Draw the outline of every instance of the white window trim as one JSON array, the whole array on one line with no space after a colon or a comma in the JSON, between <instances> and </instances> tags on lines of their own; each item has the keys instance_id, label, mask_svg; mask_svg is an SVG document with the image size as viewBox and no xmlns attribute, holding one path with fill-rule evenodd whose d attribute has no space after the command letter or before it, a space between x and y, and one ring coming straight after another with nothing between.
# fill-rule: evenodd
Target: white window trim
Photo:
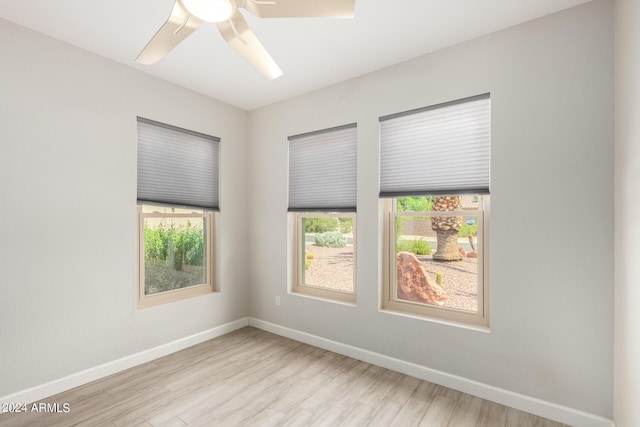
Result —
<instances>
[{"instance_id":1,"label":"white window trim","mask_svg":"<svg viewBox=\"0 0 640 427\"><path fill-rule=\"evenodd\" d=\"M293 259L294 271L293 284L290 290L290 293L336 302L351 304L355 304L357 299L357 279L356 274L357 268L357 251L356 232L357 228L356 219L356 213L350 212L336 213L293 213L294 223L294 228L293 237L294 241L293 248ZM303 243L302 222L302 218L323 218L328 217L343 218L347 217L352 218L353 250L353 292L348 292L306 285L302 283L305 256L305 248Z\"/></svg>"},{"instance_id":2,"label":"white window trim","mask_svg":"<svg viewBox=\"0 0 640 427\"><path fill-rule=\"evenodd\" d=\"M475 313L451 308L394 299L397 276L395 249L395 216L437 216L450 215L456 212L396 212L396 199L384 199L383 206L384 219L383 224L383 234L384 238L383 251L383 274L381 298L381 310L389 313L405 315L438 322L444 322L456 325L489 328L490 322L489 274L490 256L489 243L490 229L490 197L481 195L482 199L483 210L477 212L478 220L478 311ZM461 216L469 215L469 211L461 212Z\"/></svg>"},{"instance_id":3,"label":"white window trim","mask_svg":"<svg viewBox=\"0 0 640 427\"><path fill-rule=\"evenodd\" d=\"M181 300L211 293L215 291L215 273L214 269L215 261L215 217L214 212L208 211L203 212L181 213L176 213L142 212L142 206L138 205L137 209L138 213L138 236L137 240L138 254L138 301L137 306L139 309ZM205 236L207 244L206 251L206 283L192 286L187 288L172 290L150 295L145 295L145 260L144 237L144 220L149 217L176 218L188 218L201 217L204 219L206 232Z\"/></svg>"}]
</instances>

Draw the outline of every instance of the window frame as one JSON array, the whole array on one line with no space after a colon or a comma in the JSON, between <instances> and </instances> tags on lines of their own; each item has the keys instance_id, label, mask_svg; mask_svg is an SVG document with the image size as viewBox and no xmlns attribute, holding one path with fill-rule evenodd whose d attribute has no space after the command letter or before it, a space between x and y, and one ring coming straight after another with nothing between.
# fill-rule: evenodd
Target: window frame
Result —
<instances>
[{"instance_id":1,"label":"window frame","mask_svg":"<svg viewBox=\"0 0 640 427\"><path fill-rule=\"evenodd\" d=\"M138 280L137 305L138 309L164 304L211 293L216 292L215 279L215 224L215 212L208 210L199 209L190 213L163 213L158 211L150 212L143 212L143 204L137 204L138 220L137 247L138 259ZM191 286L184 288L166 291L150 295L145 294L145 262L144 229L145 218L202 218L204 223L204 230L206 254L206 283ZM172 206L162 205L157 208L172 208Z\"/></svg>"},{"instance_id":2,"label":"window frame","mask_svg":"<svg viewBox=\"0 0 640 427\"><path fill-rule=\"evenodd\" d=\"M294 269L293 282L289 293L349 304L356 304L357 298L357 220L355 212L292 212L294 220L293 245L293 255ZM349 292L331 289L318 286L312 286L302 283L302 279L304 274L305 246L303 242L302 221L306 218L330 218L328 217L343 218L352 218L353 272L353 291Z\"/></svg>"},{"instance_id":3,"label":"window frame","mask_svg":"<svg viewBox=\"0 0 640 427\"><path fill-rule=\"evenodd\" d=\"M485 328L490 328L490 283L489 276L490 254L489 246L490 234L490 195L479 195L481 200L478 211L474 211L474 216L477 216L478 280L478 312L466 311L448 307L425 304L411 301L403 301L395 298L397 285L397 256L395 252L396 243L395 218L401 216L449 216L458 212L466 212L467 216L471 216L469 212L464 210L441 212L396 212L396 198L383 199L383 211L384 215L383 226L383 276L380 309L385 312L413 316L427 320L450 323L458 325Z\"/></svg>"}]
</instances>

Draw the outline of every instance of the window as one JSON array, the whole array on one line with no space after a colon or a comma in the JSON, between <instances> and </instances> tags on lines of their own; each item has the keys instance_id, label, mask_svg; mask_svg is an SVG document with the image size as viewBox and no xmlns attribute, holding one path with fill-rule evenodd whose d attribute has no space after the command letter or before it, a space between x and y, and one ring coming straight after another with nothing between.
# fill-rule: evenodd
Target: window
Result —
<instances>
[{"instance_id":1,"label":"window","mask_svg":"<svg viewBox=\"0 0 640 427\"><path fill-rule=\"evenodd\" d=\"M138 230L138 304L140 308L209 293L214 290L214 246L215 212L219 206L219 139L146 119L138 118L138 177L137 192L139 225Z\"/></svg>"},{"instance_id":2,"label":"window","mask_svg":"<svg viewBox=\"0 0 640 427\"><path fill-rule=\"evenodd\" d=\"M384 199L384 273L381 309L479 326L489 327L489 227L490 205L489 191L490 171L490 98L487 94L381 118L380 197Z\"/></svg>"},{"instance_id":3,"label":"window","mask_svg":"<svg viewBox=\"0 0 640 427\"><path fill-rule=\"evenodd\" d=\"M350 303L356 303L355 263L356 257L356 156L357 135L355 124L325 130L289 137L289 211L293 218L294 283L291 290L295 293Z\"/></svg>"},{"instance_id":4,"label":"window","mask_svg":"<svg viewBox=\"0 0 640 427\"><path fill-rule=\"evenodd\" d=\"M295 265L296 271L296 279L293 291L304 294L347 302L355 302L356 291L355 286L355 237L356 215L352 213L296 213L295 247L294 251L296 255Z\"/></svg>"},{"instance_id":5,"label":"window","mask_svg":"<svg viewBox=\"0 0 640 427\"><path fill-rule=\"evenodd\" d=\"M154 305L180 299L212 292L213 256L213 212L202 210L191 211L187 209L142 205L139 206L140 230L140 280L139 298L140 306Z\"/></svg>"},{"instance_id":6,"label":"window","mask_svg":"<svg viewBox=\"0 0 640 427\"><path fill-rule=\"evenodd\" d=\"M386 201L385 244L387 270L385 274L386 282L383 294L383 308L403 312L488 327L488 227L489 195L462 195L394 198ZM430 208L418 211L408 210L407 206L422 202ZM432 210L435 204L444 207L441 211Z\"/></svg>"}]
</instances>

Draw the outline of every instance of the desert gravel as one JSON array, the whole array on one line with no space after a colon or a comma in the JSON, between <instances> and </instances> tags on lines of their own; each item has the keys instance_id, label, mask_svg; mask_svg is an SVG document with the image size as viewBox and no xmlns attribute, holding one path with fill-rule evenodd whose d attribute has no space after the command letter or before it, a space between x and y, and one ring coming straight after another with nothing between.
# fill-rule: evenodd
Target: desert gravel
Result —
<instances>
[{"instance_id":1,"label":"desert gravel","mask_svg":"<svg viewBox=\"0 0 640 427\"><path fill-rule=\"evenodd\" d=\"M447 296L444 306L469 311L477 311L477 259L471 258L465 258L461 261L445 262L434 261L431 256L417 256L423 265L426 272L435 281L436 273L441 272L443 276L443 286ZM353 249L351 245L344 248L326 248L310 244L306 246L306 252L314 254L310 266L305 273L305 284L312 286L317 286L344 291L353 291ZM371 268L379 268L377 263Z\"/></svg>"}]
</instances>

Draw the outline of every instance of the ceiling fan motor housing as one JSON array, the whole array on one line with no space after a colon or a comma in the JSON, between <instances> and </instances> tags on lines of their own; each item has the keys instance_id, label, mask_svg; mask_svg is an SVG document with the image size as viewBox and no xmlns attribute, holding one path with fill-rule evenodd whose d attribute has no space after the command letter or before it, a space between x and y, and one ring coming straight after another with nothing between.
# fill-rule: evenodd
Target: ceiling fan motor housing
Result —
<instances>
[{"instance_id":1,"label":"ceiling fan motor housing","mask_svg":"<svg viewBox=\"0 0 640 427\"><path fill-rule=\"evenodd\" d=\"M204 21L213 22L217 23L226 21L235 13L236 5L234 0L180 0L184 7L193 15Z\"/></svg>"}]
</instances>

